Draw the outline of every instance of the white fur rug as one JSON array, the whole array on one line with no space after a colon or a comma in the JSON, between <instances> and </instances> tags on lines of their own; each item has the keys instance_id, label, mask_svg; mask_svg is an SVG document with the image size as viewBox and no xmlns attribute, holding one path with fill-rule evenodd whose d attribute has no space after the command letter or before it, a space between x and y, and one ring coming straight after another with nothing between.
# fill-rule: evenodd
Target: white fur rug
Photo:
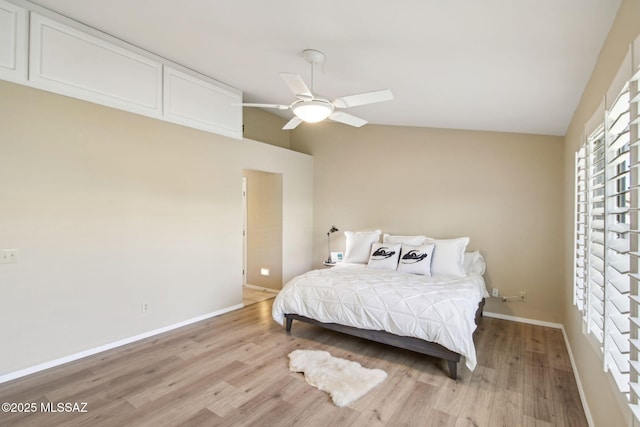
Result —
<instances>
[{"instance_id":1,"label":"white fur rug","mask_svg":"<svg viewBox=\"0 0 640 427\"><path fill-rule=\"evenodd\" d=\"M330 394L335 405L339 407L346 406L364 395L387 378L387 373L379 369L366 369L356 362L334 357L326 351L310 350L295 350L288 355L290 360L289 367L291 372L303 372L306 382L315 387Z\"/></svg>"}]
</instances>

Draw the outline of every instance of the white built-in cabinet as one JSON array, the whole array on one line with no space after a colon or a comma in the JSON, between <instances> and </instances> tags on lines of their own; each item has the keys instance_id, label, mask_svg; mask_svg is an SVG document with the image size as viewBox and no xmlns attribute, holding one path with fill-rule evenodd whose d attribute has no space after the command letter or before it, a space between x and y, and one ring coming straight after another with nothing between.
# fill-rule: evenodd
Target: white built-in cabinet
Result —
<instances>
[{"instance_id":1,"label":"white built-in cabinet","mask_svg":"<svg viewBox=\"0 0 640 427\"><path fill-rule=\"evenodd\" d=\"M33 83L62 94L121 109L152 116L160 116L162 112L162 64L33 12L30 21L29 78Z\"/></svg>"},{"instance_id":2,"label":"white built-in cabinet","mask_svg":"<svg viewBox=\"0 0 640 427\"><path fill-rule=\"evenodd\" d=\"M27 25L27 11L23 8L3 0L0 0L0 78L16 82L23 83L27 80L27 59L26 55Z\"/></svg>"},{"instance_id":3,"label":"white built-in cabinet","mask_svg":"<svg viewBox=\"0 0 640 427\"><path fill-rule=\"evenodd\" d=\"M242 140L242 92L233 88L125 43L44 9L19 0L14 3L0 0L0 78L80 99Z\"/></svg>"},{"instance_id":4,"label":"white built-in cabinet","mask_svg":"<svg viewBox=\"0 0 640 427\"><path fill-rule=\"evenodd\" d=\"M204 130L209 130L224 135L240 139L242 138L242 115L236 110L241 110L238 104L242 103L241 96L237 90L223 86L216 82L195 77L166 65L164 65L164 116L169 120L188 126ZM237 108L228 108L233 105Z\"/></svg>"}]
</instances>

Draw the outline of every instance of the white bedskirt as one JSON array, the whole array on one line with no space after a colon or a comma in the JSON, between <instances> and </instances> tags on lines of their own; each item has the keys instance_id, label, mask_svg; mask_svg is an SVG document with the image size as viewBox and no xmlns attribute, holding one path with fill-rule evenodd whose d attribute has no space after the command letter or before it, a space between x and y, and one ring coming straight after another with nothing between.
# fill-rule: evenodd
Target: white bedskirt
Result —
<instances>
[{"instance_id":1,"label":"white bedskirt","mask_svg":"<svg viewBox=\"0 0 640 427\"><path fill-rule=\"evenodd\" d=\"M476 354L472 335L476 328L475 317L479 302L488 295L483 278L477 274L471 274L465 277L441 276L425 276L388 270L371 269L359 264L343 264L327 269L314 270L294 278L285 285L276 298L273 305L273 318L284 326L284 314L298 314L325 323L334 323L369 330L382 330L398 335L418 338L437 343L465 357L465 364L472 371L476 365Z\"/></svg>"}]
</instances>

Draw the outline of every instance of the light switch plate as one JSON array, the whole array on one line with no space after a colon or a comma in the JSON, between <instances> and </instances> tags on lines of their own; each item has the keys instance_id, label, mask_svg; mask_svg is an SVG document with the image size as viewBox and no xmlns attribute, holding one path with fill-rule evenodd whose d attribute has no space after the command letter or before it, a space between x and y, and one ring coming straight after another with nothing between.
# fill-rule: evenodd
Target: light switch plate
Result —
<instances>
[{"instance_id":1,"label":"light switch plate","mask_svg":"<svg viewBox=\"0 0 640 427\"><path fill-rule=\"evenodd\" d=\"M19 250L17 249L2 249L0 252L0 264L17 263L19 259Z\"/></svg>"}]
</instances>

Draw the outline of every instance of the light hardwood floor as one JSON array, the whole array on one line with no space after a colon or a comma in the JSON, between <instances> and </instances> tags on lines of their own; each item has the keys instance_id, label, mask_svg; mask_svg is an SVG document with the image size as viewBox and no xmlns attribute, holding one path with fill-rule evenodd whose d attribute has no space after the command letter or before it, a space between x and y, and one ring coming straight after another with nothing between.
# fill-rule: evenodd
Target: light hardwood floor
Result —
<instances>
[{"instance_id":1,"label":"light hardwood floor","mask_svg":"<svg viewBox=\"0 0 640 427\"><path fill-rule=\"evenodd\" d=\"M264 301L270 299L274 298L278 294L264 290L251 288L245 286L243 289L243 305L245 306Z\"/></svg>"},{"instance_id":2,"label":"light hardwood floor","mask_svg":"<svg viewBox=\"0 0 640 427\"><path fill-rule=\"evenodd\" d=\"M461 364L457 382L448 378L445 363L436 359L347 336L294 321L291 336L271 318L272 299L155 337L0 385L0 402L31 403L87 403L86 413L0 413L1 426L243 426L510 426L587 426L562 336L559 330L484 317L476 333L478 365L472 373ZM287 354L295 349L323 349L335 356L355 360L367 367L384 369L390 376L366 396L344 408L335 408L328 395L306 384L301 374L289 372Z\"/></svg>"}]
</instances>

